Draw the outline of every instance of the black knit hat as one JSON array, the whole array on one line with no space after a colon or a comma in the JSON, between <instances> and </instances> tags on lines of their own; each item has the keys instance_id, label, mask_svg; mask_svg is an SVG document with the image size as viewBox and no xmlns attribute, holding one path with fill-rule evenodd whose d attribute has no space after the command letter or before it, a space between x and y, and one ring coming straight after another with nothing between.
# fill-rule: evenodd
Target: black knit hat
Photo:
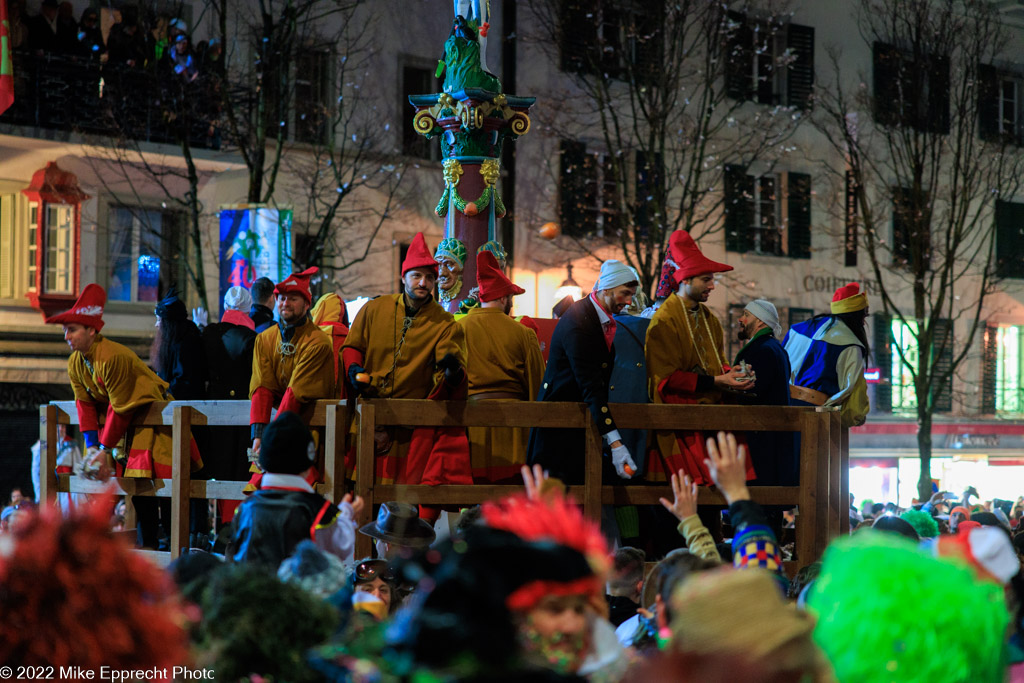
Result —
<instances>
[{"instance_id":1,"label":"black knit hat","mask_svg":"<svg viewBox=\"0 0 1024 683\"><path fill-rule=\"evenodd\" d=\"M260 465L265 472L281 474L300 474L315 463L316 455L312 435L300 417L295 412L282 412L265 429L262 437L259 457Z\"/></svg>"}]
</instances>

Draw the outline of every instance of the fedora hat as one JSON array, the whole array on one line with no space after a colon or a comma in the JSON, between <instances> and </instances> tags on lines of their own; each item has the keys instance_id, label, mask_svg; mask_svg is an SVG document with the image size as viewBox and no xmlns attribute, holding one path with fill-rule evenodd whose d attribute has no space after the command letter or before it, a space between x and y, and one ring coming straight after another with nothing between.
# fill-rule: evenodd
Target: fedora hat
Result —
<instances>
[{"instance_id":1,"label":"fedora hat","mask_svg":"<svg viewBox=\"0 0 1024 683\"><path fill-rule=\"evenodd\" d=\"M379 540L390 543L415 547L426 547L435 540L436 535L432 527L420 518L417 507L408 503L389 501L380 506L376 520L361 527L359 532Z\"/></svg>"}]
</instances>

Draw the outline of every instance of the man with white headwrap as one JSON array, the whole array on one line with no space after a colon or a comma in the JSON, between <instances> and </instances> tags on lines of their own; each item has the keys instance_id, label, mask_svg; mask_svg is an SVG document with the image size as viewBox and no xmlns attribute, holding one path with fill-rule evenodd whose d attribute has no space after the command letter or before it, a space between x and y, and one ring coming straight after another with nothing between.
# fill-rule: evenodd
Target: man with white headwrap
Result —
<instances>
[{"instance_id":1,"label":"man with white headwrap","mask_svg":"<svg viewBox=\"0 0 1024 683\"><path fill-rule=\"evenodd\" d=\"M559 320L552 337L547 365L537 401L585 402L602 436L611 451L611 463L620 478L629 479L637 468L615 425L608 404L609 385L615 353L613 348L616 326L613 316L629 306L639 284L634 269L612 258L602 264L599 280L589 296L573 304ZM551 475L569 484L582 484L584 477L584 432L578 429L536 428L531 431L529 450L529 463L542 465Z\"/></svg>"},{"instance_id":2,"label":"man with white headwrap","mask_svg":"<svg viewBox=\"0 0 1024 683\"><path fill-rule=\"evenodd\" d=\"M252 358L256 335L254 322L248 314L253 304L249 290L233 285L225 294L220 322L209 325L202 330L202 340L208 371L208 380L205 396L206 400L247 400L252 370ZM205 435L209 457L207 464L210 478L225 481L243 481L249 478L249 465L246 450L250 443L248 427L219 427L207 431ZM220 511L223 521L229 521L238 501L221 501Z\"/></svg>"},{"instance_id":3,"label":"man with white headwrap","mask_svg":"<svg viewBox=\"0 0 1024 683\"><path fill-rule=\"evenodd\" d=\"M788 355L779 340L783 335L776 306L767 300L757 299L748 303L739 319L737 334L740 341L747 341L736 356L733 366L748 365L756 379L755 387L747 394L735 394L735 402L747 405L764 405L789 406L788 380L791 370ZM747 439L757 479L750 484L784 486L798 484L798 456L793 432L747 432Z\"/></svg>"}]
</instances>

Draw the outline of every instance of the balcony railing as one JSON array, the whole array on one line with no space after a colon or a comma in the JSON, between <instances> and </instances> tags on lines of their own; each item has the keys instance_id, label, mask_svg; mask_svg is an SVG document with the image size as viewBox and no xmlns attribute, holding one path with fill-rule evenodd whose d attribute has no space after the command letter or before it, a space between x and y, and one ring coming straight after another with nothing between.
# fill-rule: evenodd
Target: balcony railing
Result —
<instances>
[{"instance_id":1,"label":"balcony railing","mask_svg":"<svg viewBox=\"0 0 1024 683\"><path fill-rule=\"evenodd\" d=\"M186 128L191 147L217 149L220 144L217 121L218 102L209 93L209 83L203 75L193 83L186 85L151 68L140 69L103 64L99 61L71 56L18 51L13 54L15 97L13 105L0 116L0 124L156 143L177 144L184 137L182 129ZM183 112L188 112L187 123L183 124Z\"/></svg>"}]
</instances>

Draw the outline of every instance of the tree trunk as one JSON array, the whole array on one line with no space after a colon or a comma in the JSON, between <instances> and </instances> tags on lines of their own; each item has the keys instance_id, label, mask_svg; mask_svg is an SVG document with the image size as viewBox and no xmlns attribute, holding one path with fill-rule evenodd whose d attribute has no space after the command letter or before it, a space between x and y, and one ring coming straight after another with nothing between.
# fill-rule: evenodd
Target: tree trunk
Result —
<instances>
[{"instance_id":1,"label":"tree trunk","mask_svg":"<svg viewBox=\"0 0 1024 683\"><path fill-rule=\"evenodd\" d=\"M918 413L918 427L917 436L920 464L920 476L918 482L918 499L926 502L932 495L932 484L930 472L930 463L932 451L932 416L927 406L922 406L919 402Z\"/></svg>"}]
</instances>

